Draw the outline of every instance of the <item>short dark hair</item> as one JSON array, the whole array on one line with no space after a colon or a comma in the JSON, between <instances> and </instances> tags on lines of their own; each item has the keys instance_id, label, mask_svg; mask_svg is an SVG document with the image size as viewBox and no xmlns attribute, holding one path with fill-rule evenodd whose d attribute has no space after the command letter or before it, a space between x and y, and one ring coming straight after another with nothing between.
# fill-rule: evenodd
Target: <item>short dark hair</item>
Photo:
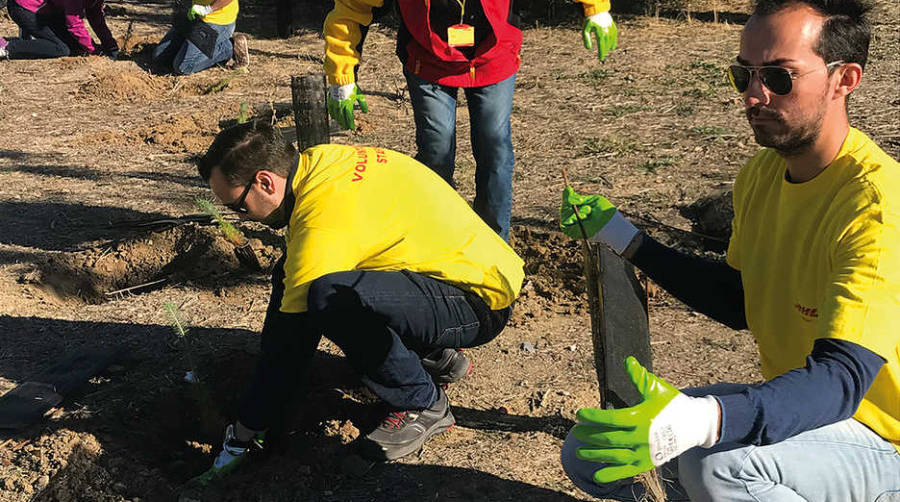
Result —
<instances>
[{"instance_id":1,"label":"short dark hair","mask_svg":"<svg viewBox=\"0 0 900 502\"><path fill-rule=\"evenodd\" d=\"M296 159L296 150L291 143L284 139L281 133L277 128L265 123L248 122L224 129L216 137L204 156L198 162L198 170L204 180L208 182L213 167L218 167L229 184L236 186L248 183L259 170L271 171L284 177L288 176Z\"/></svg>"},{"instance_id":2,"label":"short dark hair","mask_svg":"<svg viewBox=\"0 0 900 502\"><path fill-rule=\"evenodd\" d=\"M871 26L866 15L872 6L865 0L758 0L754 12L755 16L765 16L776 13L785 8L798 5L806 5L825 17L819 40L813 50L827 63L838 61L849 63L857 63L864 69L866 65L871 37Z\"/></svg>"}]
</instances>

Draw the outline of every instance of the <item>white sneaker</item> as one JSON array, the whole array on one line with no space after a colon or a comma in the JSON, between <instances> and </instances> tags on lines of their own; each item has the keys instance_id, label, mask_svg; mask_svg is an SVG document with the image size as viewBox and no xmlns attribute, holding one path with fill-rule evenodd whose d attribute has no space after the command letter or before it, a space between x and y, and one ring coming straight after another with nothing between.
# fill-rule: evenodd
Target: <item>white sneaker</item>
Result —
<instances>
[{"instance_id":1,"label":"white sneaker","mask_svg":"<svg viewBox=\"0 0 900 502\"><path fill-rule=\"evenodd\" d=\"M8 59L9 55L8 50L4 47L2 48L0 48L0 59Z\"/></svg>"}]
</instances>

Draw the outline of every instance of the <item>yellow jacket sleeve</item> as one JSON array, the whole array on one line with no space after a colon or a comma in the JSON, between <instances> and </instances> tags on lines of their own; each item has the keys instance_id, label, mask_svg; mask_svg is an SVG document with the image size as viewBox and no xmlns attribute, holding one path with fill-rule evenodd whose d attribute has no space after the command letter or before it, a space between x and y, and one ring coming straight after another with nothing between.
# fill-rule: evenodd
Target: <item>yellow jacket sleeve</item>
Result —
<instances>
[{"instance_id":1,"label":"yellow jacket sleeve","mask_svg":"<svg viewBox=\"0 0 900 502\"><path fill-rule=\"evenodd\" d=\"M584 14L587 17L600 13L609 11L611 7L610 0L574 0L583 4Z\"/></svg>"},{"instance_id":2,"label":"yellow jacket sleeve","mask_svg":"<svg viewBox=\"0 0 900 502\"><path fill-rule=\"evenodd\" d=\"M308 294L311 283L321 277L331 273L354 270L359 262L361 254L352 237L336 230L304 227L295 233L291 232L288 242L284 267L284 291L280 311L287 313L299 313L308 311Z\"/></svg>"},{"instance_id":3,"label":"yellow jacket sleeve","mask_svg":"<svg viewBox=\"0 0 900 502\"><path fill-rule=\"evenodd\" d=\"M354 82L354 67L359 63L360 54L357 48L362 38L361 26L368 26L372 21L373 16L372 10L383 5L384 0L335 0L335 7L327 16L324 23L323 32L326 44L324 68L328 79L328 83L332 85L346 85Z\"/></svg>"}]
</instances>

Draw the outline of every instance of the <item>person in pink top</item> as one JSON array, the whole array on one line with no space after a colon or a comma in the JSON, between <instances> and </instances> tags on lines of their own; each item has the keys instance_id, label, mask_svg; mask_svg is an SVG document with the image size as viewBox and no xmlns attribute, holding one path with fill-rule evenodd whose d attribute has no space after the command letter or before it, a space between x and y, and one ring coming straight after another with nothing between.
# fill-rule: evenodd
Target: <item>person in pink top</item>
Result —
<instances>
[{"instance_id":1,"label":"person in pink top","mask_svg":"<svg viewBox=\"0 0 900 502\"><path fill-rule=\"evenodd\" d=\"M106 23L103 0L10 0L7 7L11 18L20 27L20 36L15 38L0 38L0 58L19 59L34 59L63 57L73 55L104 55L116 59L119 52L118 46ZM100 40L99 45L93 40L84 23L85 18Z\"/></svg>"}]
</instances>

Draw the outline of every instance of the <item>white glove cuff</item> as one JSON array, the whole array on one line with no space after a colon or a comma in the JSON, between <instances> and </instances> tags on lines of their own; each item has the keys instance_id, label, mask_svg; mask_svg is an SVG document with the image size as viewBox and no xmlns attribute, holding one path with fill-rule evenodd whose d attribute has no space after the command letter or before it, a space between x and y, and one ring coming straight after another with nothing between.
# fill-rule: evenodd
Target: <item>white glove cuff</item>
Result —
<instances>
[{"instance_id":1,"label":"white glove cuff","mask_svg":"<svg viewBox=\"0 0 900 502\"><path fill-rule=\"evenodd\" d=\"M341 85L333 85L329 86L329 94L332 100L339 101L343 101L349 99L351 95L355 89L356 85L354 82L349 84Z\"/></svg>"},{"instance_id":2,"label":"white glove cuff","mask_svg":"<svg viewBox=\"0 0 900 502\"><path fill-rule=\"evenodd\" d=\"M208 15L213 11L210 5L202 5L194 4L193 7L194 11L204 17Z\"/></svg>"},{"instance_id":3,"label":"white glove cuff","mask_svg":"<svg viewBox=\"0 0 900 502\"><path fill-rule=\"evenodd\" d=\"M654 465L659 466L664 464L691 448L698 446L708 448L715 444L719 433L719 403L712 395L697 398L679 394L651 421L649 436L650 455Z\"/></svg>"},{"instance_id":4,"label":"white glove cuff","mask_svg":"<svg viewBox=\"0 0 900 502\"><path fill-rule=\"evenodd\" d=\"M612 16L607 12L602 12L588 17L588 21L596 24L603 28L607 28L611 27L614 23Z\"/></svg>"},{"instance_id":5,"label":"white glove cuff","mask_svg":"<svg viewBox=\"0 0 900 502\"><path fill-rule=\"evenodd\" d=\"M637 234L639 231L635 226L622 216L618 210L611 219L600 231L588 240L604 243L612 249L616 254L621 255Z\"/></svg>"}]
</instances>

